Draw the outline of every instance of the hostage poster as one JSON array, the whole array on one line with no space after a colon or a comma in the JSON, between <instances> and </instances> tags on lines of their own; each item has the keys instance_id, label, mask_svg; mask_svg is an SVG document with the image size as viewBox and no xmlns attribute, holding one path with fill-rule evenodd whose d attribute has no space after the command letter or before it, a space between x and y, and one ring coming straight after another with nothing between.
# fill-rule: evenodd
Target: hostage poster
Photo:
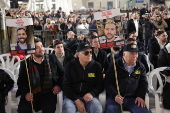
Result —
<instances>
[{"instance_id":1,"label":"hostage poster","mask_svg":"<svg viewBox=\"0 0 170 113\"><path fill-rule=\"evenodd\" d=\"M21 55L19 54L25 55L34 53L35 51L34 39L33 32L33 28L32 24L33 26L32 18L18 18L16 19L6 19L7 32L10 40L10 45L11 55Z\"/></svg>"}]
</instances>

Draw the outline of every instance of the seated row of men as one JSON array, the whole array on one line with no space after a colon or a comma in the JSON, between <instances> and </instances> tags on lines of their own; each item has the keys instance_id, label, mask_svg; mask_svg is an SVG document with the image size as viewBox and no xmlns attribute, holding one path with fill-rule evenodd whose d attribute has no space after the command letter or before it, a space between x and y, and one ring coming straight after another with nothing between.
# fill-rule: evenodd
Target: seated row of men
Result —
<instances>
[{"instance_id":1,"label":"seated row of men","mask_svg":"<svg viewBox=\"0 0 170 113\"><path fill-rule=\"evenodd\" d=\"M123 110L127 110L131 112L138 113L148 113L144 99L147 91L148 83L146 77L146 71L145 67L138 59L138 52L139 50L135 41L135 40L130 41L124 46L122 54L116 61L115 65L108 63L106 51L100 49L98 37L92 37L90 40L90 44L85 42L79 43L76 50L76 57L71 53L69 49L64 48L62 43L59 39L54 42L54 53L46 56L43 45L39 39L35 39L36 52L27 59L21 62L18 80L18 90L16 95L17 97L21 95L20 101L18 107L18 113L31 113L32 110L37 111L42 110L43 113L55 113L56 109L57 98L56 94L58 94L62 89L64 97L62 112L65 113L75 113L77 110L81 113L87 112L90 113L102 113L104 110L101 104L98 99L98 95L104 91L105 88L107 96L105 112L108 113L114 112L116 113L120 112L120 106L122 104ZM114 68L116 65L117 78L115 73ZM117 88L116 81L118 81L119 90Z\"/></svg>"}]
</instances>

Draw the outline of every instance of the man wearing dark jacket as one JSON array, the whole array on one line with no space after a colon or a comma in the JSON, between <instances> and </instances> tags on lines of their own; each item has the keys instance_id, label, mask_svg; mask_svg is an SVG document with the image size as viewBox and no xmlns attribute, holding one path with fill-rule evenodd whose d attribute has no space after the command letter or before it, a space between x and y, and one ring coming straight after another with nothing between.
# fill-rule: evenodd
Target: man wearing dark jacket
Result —
<instances>
[{"instance_id":1,"label":"man wearing dark jacket","mask_svg":"<svg viewBox=\"0 0 170 113\"><path fill-rule=\"evenodd\" d=\"M157 40L151 43L151 45L149 45L149 58L150 62L154 65L154 68L157 68L157 60L159 55L159 51L166 45L168 35L167 34L165 31L158 31L157 34Z\"/></svg>"},{"instance_id":2,"label":"man wearing dark jacket","mask_svg":"<svg viewBox=\"0 0 170 113\"><path fill-rule=\"evenodd\" d=\"M102 108L101 104L97 98L99 94L103 91L103 81L102 70L101 65L93 60L92 59L92 47L87 43L82 43L78 46L77 51L77 53L76 53L78 57L73 60L66 65L65 70L65 74L63 82L63 91L65 95L63 104L62 113L74 113L77 111L79 111L81 113L86 113L84 112L93 113L102 113Z\"/></svg>"},{"instance_id":3,"label":"man wearing dark jacket","mask_svg":"<svg viewBox=\"0 0 170 113\"><path fill-rule=\"evenodd\" d=\"M157 66L160 67L170 67L170 43L168 43L164 48L160 50L157 62Z\"/></svg>"},{"instance_id":4,"label":"man wearing dark jacket","mask_svg":"<svg viewBox=\"0 0 170 113\"><path fill-rule=\"evenodd\" d=\"M93 48L92 58L96 61L100 63L102 67L103 73L104 74L105 74L109 66L109 63L107 57L107 53L103 50L100 49L100 47L99 40L97 36L92 36L90 39L90 44Z\"/></svg>"},{"instance_id":5,"label":"man wearing dark jacket","mask_svg":"<svg viewBox=\"0 0 170 113\"><path fill-rule=\"evenodd\" d=\"M18 108L18 113L32 113L32 105L33 103L33 108L36 112L40 110L44 113L55 113L56 108L57 98L56 94L58 94L61 90L62 79L64 70L62 66L58 60L55 55L51 54L52 55L45 55L44 52L44 48L40 40L39 39L35 39L35 44L36 52L24 61L21 62L18 81L17 83L18 85L18 90L16 96L22 95L21 96L21 97ZM30 87L29 85L30 82Z\"/></svg>"},{"instance_id":6,"label":"man wearing dark jacket","mask_svg":"<svg viewBox=\"0 0 170 113\"><path fill-rule=\"evenodd\" d=\"M144 101L145 95L147 91L148 85L145 69L143 65L140 61L137 61L138 53L138 49L136 44L130 43L132 44L129 44L125 45L123 54L123 58L120 58L116 60L116 66L117 78L119 87L120 95L118 95L118 91L117 90L115 73L113 69L115 69L114 68L113 64L109 65L111 66L109 67L105 77L105 87L107 94L106 106L105 113L120 113L120 104L122 105L123 109L123 110L127 110L134 113L148 113L145 102Z\"/></svg>"},{"instance_id":7,"label":"man wearing dark jacket","mask_svg":"<svg viewBox=\"0 0 170 113\"><path fill-rule=\"evenodd\" d=\"M61 41L58 39L57 38L54 42L53 47L54 49L53 54L55 54L60 62L63 66L67 66L65 65L72 60L73 58L74 60L74 55L72 53L69 49L63 47L63 45L62 41Z\"/></svg>"},{"instance_id":8,"label":"man wearing dark jacket","mask_svg":"<svg viewBox=\"0 0 170 113\"><path fill-rule=\"evenodd\" d=\"M14 82L11 78L9 74L4 71L5 70L0 69L0 113L6 113L5 110L5 98L8 94L8 93L12 88L14 84Z\"/></svg>"}]
</instances>

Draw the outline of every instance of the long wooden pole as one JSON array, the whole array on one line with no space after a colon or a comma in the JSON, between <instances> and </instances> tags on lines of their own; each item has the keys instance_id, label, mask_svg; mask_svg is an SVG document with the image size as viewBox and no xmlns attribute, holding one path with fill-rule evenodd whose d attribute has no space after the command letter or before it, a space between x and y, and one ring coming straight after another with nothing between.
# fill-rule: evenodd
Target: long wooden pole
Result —
<instances>
[{"instance_id":1,"label":"long wooden pole","mask_svg":"<svg viewBox=\"0 0 170 113\"><path fill-rule=\"evenodd\" d=\"M112 58L113 62L115 75L116 84L118 95L119 97L120 95L120 91L118 83L118 80L117 73L115 60L113 47L111 47ZM120 105L121 113L123 113L123 108L121 103Z\"/></svg>"},{"instance_id":2,"label":"long wooden pole","mask_svg":"<svg viewBox=\"0 0 170 113\"><path fill-rule=\"evenodd\" d=\"M29 87L30 92L31 94L31 90L30 79L28 71L27 61L26 60L26 55L24 61L25 59L25 61L27 74ZM31 103L32 113L34 113L33 104L32 100Z\"/></svg>"}]
</instances>

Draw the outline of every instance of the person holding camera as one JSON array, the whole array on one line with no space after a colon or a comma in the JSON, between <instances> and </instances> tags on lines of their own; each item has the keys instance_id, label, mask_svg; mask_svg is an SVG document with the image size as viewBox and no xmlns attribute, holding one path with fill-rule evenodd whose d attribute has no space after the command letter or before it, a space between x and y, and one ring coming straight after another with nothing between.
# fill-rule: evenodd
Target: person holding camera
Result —
<instances>
[{"instance_id":1,"label":"person holding camera","mask_svg":"<svg viewBox=\"0 0 170 113\"><path fill-rule=\"evenodd\" d=\"M168 26L166 22L162 17L161 15L157 15L155 21L156 19L156 24L157 28L161 30L161 31L165 31L165 28L169 27Z\"/></svg>"}]
</instances>

